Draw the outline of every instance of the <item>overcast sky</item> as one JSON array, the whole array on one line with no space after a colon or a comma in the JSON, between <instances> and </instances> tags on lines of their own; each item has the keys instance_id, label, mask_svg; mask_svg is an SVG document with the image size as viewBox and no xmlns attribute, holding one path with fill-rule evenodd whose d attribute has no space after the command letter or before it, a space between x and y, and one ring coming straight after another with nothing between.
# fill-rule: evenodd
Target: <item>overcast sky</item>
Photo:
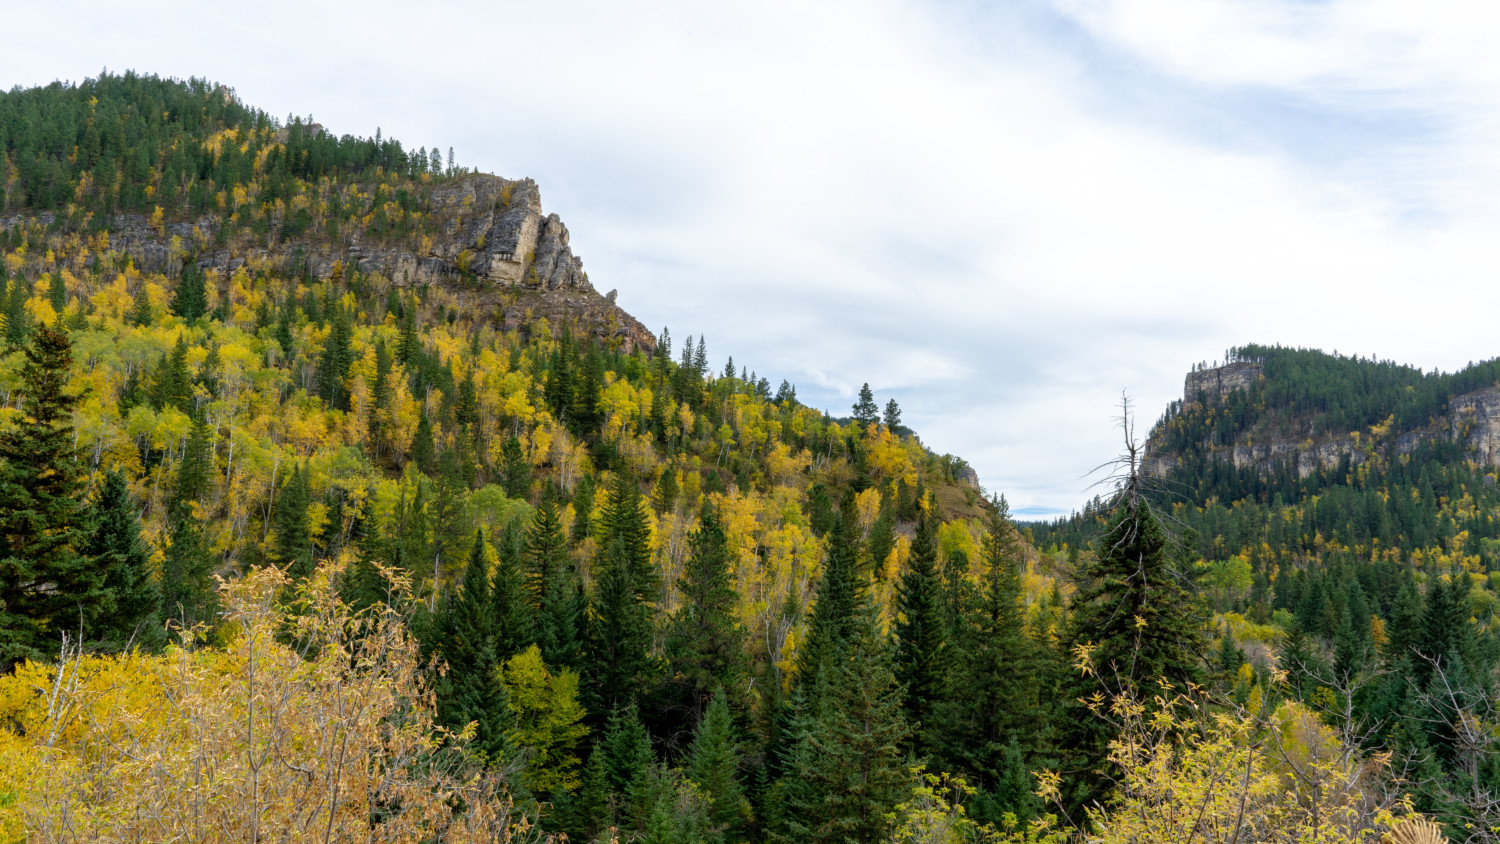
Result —
<instances>
[{"instance_id":1,"label":"overcast sky","mask_svg":"<svg viewBox=\"0 0 1500 844\"><path fill-rule=\"evenodd\" d=\"M408 146L455 147L460 162L502 175L537 179L547 211L562 214L593 283L653 329L705 336L716 369L730 356L776 382L791 379L803 401L843 416L866 380L881 403L893 396L929 448L962 456L1023 515L1071 511L1089 497L1087 471L1118 453L1117 406L1122 389L1137 403L1143 431L1179 392L1188 366L1246 342L1314 346L1449 370L1500 354L1494 334L1500 291L1500 5L1474 2L1247 0L1004 0L997 2L543 2L355 3L51 2L8 7L0 86L27 86L121 70L213 78L274 115L310 115L337 133L393 135Z\"/></svg>"}]
</instances>

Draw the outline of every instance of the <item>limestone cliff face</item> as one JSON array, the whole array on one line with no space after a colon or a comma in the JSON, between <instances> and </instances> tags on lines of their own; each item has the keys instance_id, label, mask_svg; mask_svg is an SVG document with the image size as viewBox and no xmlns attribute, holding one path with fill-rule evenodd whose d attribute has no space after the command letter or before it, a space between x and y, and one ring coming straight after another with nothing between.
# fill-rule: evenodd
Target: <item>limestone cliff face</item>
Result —
<instances>
[{"instance_id":1,"label":"limestone cliff face","mask_svg":"<svg viewBox=\"0 0 1500 844\"><path fill-rule=\"evenodd\" d=\"M1237 362L1221 367L1191 371L1185 377L1183 405L1199 400L1200 395L1205 396L1210 403L1221 401L1230 393L1236 390L1248 389L1263 377L1263 368L1260 364L1251 362Z\"/></svg>"},{"instance_id":2,"label":"limestone cliff face","mask_svg":"<svg viewBox=\"0 0 1500 844\"><path fill-rule=\"evenodd\" d=\"M490 308L505 328L520 328L541 317L555 323L566 319L599 336L621 342L628 349L655 350L655 335L616 304L614 291L603 297L593 288L580 258L572 253L569 231L557 214L544 215L538 185L531 179L510 180L491 175L470 174L434 187L423 211L437 220L441 230L425 253L360 240L356 235L345 242L282 239L279 225L273 225L266 247L231 246L196 254L198 266L227 274L252 260L272 258L290 264L298 254L311 278L329 279L338 267L357 267L363 274L383 276L400 287L454 283L478 281L479 306ZM176 272L177 254L170 246L173 236L188 244L203 242L219 223L214 216L169 225L163 233L153 229L140 215L120 215L111 226L111 248L130 257L145 272ZM50 224L53 214L43 213L40 220ZM0 219L0 228L15 220Z\"/></svg>"},{"instance_id":3,"label":"limestone cliff face","mask_svg":"<svg viewBox=\"0 0 1500 844\"><path fill-rule=\"evenodd\" d=\"M1470 460L1482 466L1500 469L1500 386L1493 386L1451 398L1444 416L1419 429L1395 432L1352 432L1342 435L1314 435L1310 423L1288 429L1269 430L1258 426L1241 435L1232 446L1211 445L1209 450L1238 469L1253 468L1267 473L1280 466L1291 466L1303 479L1318 469L1335 469L1346 457L1354 467L1376 457L1386 458L1410 454L1421 447L1441 440L1462 443ZM1203 400L1210 406L1224 402L1235 391L1252 389L1265 376L1260 364L1241 362L1187 373L1182 406L1188 408ZM1146 472L1161 478L1179 463L1176 456L1165 452L1155 441L1147 441Z\"/></svg>"}]
</instances>

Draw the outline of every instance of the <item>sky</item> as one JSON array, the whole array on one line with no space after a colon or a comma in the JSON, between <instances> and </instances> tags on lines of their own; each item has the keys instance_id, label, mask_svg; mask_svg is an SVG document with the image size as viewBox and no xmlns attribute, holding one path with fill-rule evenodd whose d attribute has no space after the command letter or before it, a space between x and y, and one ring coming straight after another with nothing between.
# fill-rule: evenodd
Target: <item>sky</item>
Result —
<instances>
[{"instance_id":1,"label":"sky","mask_svg":"<svg viewBox=\"0 0 1500 844\"><path fill-rule=\"evenodd\" d=\"M384 134L412 147L454 147L460 163L507 177L537 179L546 211L561 214L593 283L653 329L704 337L716 369L729 357L776 383L791 380L803 402L844 416L866 381L881 404L893 397L929 449L963 456L1021 518L1068 513L1097 492L1091 470L1121 452L1120 400L1128 394L1142 435L1181 389L1188 368L1247 342L1323 348L1450 371L1500 354L1492 329L1500 294L1500 4L1436 0L936 0L762 0L758 3L646 2L285 2L234 4L140 0L132 3L51 1L10 7L0 88L82 79L106 69L212 78L273 115L310 116L339 134Z\"/></svg>"}]
</instances>

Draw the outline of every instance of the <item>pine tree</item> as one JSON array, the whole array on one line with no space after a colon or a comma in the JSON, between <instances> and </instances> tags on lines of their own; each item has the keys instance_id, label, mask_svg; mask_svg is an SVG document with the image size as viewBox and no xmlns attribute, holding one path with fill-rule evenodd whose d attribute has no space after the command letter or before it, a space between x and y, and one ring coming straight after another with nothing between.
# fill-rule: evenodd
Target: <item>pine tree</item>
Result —
<instances>
[{"instance_id":1,"label":"pine tree","mask_svg":"<svg viewBox=\"0 0 1500 844\"><path fill-rule=\"evenodd\" d=\"M749 707L745 696L749 674L745 657L747 641L735 617L737 601L730 570L731 556L723 526L711 504L704 504L698 527L691 537L691 552L679 583L680 607L671 622L666 637L667 673L671 678L668 708L680 716L684 729L695 729L717 688L719 697L725 697L738 716L743 716Z\"/></svg>"},{"instance_id":2,"label":"pine tree","mask_svg":"<svg viewBox=\"0 0 1500 844\"><path fill-rule=\"evenodd\" d=\"M88 638L118 649L132 642L152 650L164 642L160 615L161 591L151 571L149 555L141 539L139 522L125 477L117 471L109 471L92 505L93 532L84 551L102 576L102 585L109 599L90 624Z\"/></svg>"},{"instance_id":3,"label":"pine tree","mask_svg":"<svg viewBox=\"0 0 1500 844\"><path fill-rule=\"evenodd\" d=\"M868 383L864 383L861 388L857 400L852 409L852 419L862 429L878 422L880 418L879 410Z\"/></svg>"},{"instance_id":4,"label":"pine tree","mask_svg":"<svg viewBox=\"0 0 1500 844\"><path fill-rule=\"evenodd\" d=\"M934 717L934 709L947 695L945 684L948 678L947 622L941 602L941 587L936 566L935 536L931 516L925 516L919 521L907 569L901 578L897 600L895 671L897 679L905 688L904 707L908 722L913 726L914 750L919 757L928 754L939 726Z\"/></svg>"},{"instance_id":5,"label":"pine tree","mask_svg":"<svg viewBox=\"0 0 1500 844\"><path fill-rule=\"evenodd\" d=\"M751 816L751 808L740 782L739 771L741 751L727 697L721 688L713 695L687 753L686 773L710 801L709 817L716 832L728 841L742 841Z\"/></svg>"},{"instance_id":6,"label":"pine tree","mask_svg":"<svg viewBox=\"0 0 1500 844\"><path fill-rule=\"evenodd\" d=\"M207 311L208 304L204 273L193 265L184 267L170 307L172 313L190 323L202 317Z\"/></svg>"},{"instance_id":7,"label":"pine tree","mask_svg":"<svg viewBox=\"0 0 1500 844\"><path fill-rule=\"evenodd\" d=\"M897 401L893 398L887 402L884 410L883 423L890 431L894 432L901 427L901 411Z\"/></svg>"},{"instance_id":8,"label":"pine tree","mask_svg":"<svg viewBox=\"0 0 1500 844\"><path fill-rule=\"evenodd\" d=\"M67 389L71 360L71 344L62 330L41 325L25 348L19 385L20 415L0 436L0 603L0 668L6 669L21 659L40 659L62 630L76 630L106 604L102 574L85 551L92 528L84 501L85 479L75 453L71 414L79 399Z\"/></svg>"},{"instance_id":9,"label":"pine tree","mask_svg":"<svg viewBox=\"0 0 1500 844\"><path fill-rule=\"evenodd\" d=\"M310 501L309 479L299 464L294 464L292 473L283 484L273 507L274 542L271 556L274 561L285 568L294 577L305 577L312 572L313 544L308 516Z\"/></svg>"}]
</instances>

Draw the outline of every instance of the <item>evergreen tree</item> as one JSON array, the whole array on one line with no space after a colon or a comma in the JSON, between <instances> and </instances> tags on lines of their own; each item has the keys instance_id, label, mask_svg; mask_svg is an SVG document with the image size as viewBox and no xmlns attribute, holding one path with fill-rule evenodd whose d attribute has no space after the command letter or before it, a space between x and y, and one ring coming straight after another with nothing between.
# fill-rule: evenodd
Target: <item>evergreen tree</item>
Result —
<instances>
[{"instance_id":1,"label":"evergreen tree","mask_svg":"<svg viewBox=\"0 0 1500 844\"><path fill-rule=\"evenodd\" d=\"M634 705L610 709L605 728L591 755L583 777L584 782L578 798L575 829L585 841L606 828L620 822L628 822L635 814L627 798L632 792L641 797L642 788L637 784L640 779L649 775L657 760L649 738Z\"/></svg>"},{"instance_id":2,"label":"evergreen tree","mask_svg":"<svg viewBox=\"0 0 1500 844\"><path fill-rule=\"evenodd\" d=\"M329 320L330 330L319 359L316 374L319 396L332 408L345 411L350 409L350 396L347 383L348 374L354 359L352 348L352 329L348 314L343 307L336 304L330 309Z\"/></svg>"},{"instance_id":3,"label":"evergreen tree","mask_svg":"<svg viewBox=\"0 0 1500 844\"><path fill-rule=\"evenodd\" d=\"M133 643L152 650L164 642L160 615L161 591L151 571L149 554L142 542L137 514L124 476L115 470L106 474L92 507L93 532L84 551L102 576L103 586L109 599L89 626L89 638L117 648Z\"/></svg>"},{"instance_id":4,"label":"evergreen tree","mask_svg":"<svg viewBox=\"0 0 1500 844\"><path fill-rule=\"evenodd\" d=\"M170 514L175 518L197 518L190 507L198 501L208 492L214 472L212 445L210 441L211 431L203 412L195 410L192 414L192 425L168 506Z\"/></svg>"},{"instance_id":5,"label":"evergreen tree","mask_svg":"<svg viewBox=\"0 0 1500 844\"><path fill-rule=\"evenodd\" d=\"M1064 796L1070 815L1104 797L1107 788L1104 767L1111 735L1103 716L1092 712L1081 702L1099 693L1107 703L1119 694L1134 694L1147 703L1157 694L1185 691L1190 683L1202 684L1204 609L1175 566L1164 529L1140 488L1137 462L1132 458L1129 473L1117 497L1112 518L1098 542L1096 557L1080 567L1068 641L1072 650L1081 645L1091 649L1092 675L1071 674L1060 697L1065 705L1060 721L1071 771L1077 772Z\"/></svg>"},{"instance_id":6,"label":"evergreen tree","mask_svg":"<svg viewBox=\"0 0 1500 844\"><path fill-rule=\"evenodd\" d=\"M879 579L885 576L885 563L896 545L895 522L894 515L891 507L884 505L871 527L867 541L868 554L872 574ZM930 540L927 546L931 547Z\"/></svg>"},{"instance_id":7,"label":"evergreen tree","mask_svg":"<svg viewBox=\"0 0 1500 844\"><path fill-rule=\"evenodd\" d=\"M213 621L217 602L211 579L213 562L197 520L192 518L172 519L168 543L162 564L162 615L184 630L190 630L196 625Z\"/></svg>"},{"instance_id":8,"label":"evergreen tree","mask_svg":"<svg viewBox=\"0 0 1500 844\"><path fill-rule=\"evenodd\" d=\"M721 688L712 697L687 753L686 773L709 800L711 822L717 833L729 841L742 841L751 818L751 808L741 785L738 770L741 757L741 748L736 737L734 721L726 695Z\"/></svg>"},{"instance_id":9,"label":"evergreen tree","mask_svg":"<svg viewBox=\"0 0 1500 844\"><path fill-rule=\"evenodd\" d=\"M0 436L0 668L6 670L18 660L43 658L62 630L75 630L107 605L102 573L85 551L92 528L84 499L85 479L74 449L72 413L80 398L67 390L71 358L70 340L60 329L40 325L24 351L19 384L20 414Z\"/></svg>"},{"instance_id":10,"label":"evergreen tree","mask_svg":"<svg viewBox=\"0 0 1500 844\"><path fill-rule=\"evenodd\" d=\"M48 291L49 295L49 301L55 313L60 316L65 312L67 305L67 293L61 267L53 271L49 279Z\"/></svg>"},{"instance_id":11,"label":"evergreen tree","mask_svg":"<svg viewBox=\"0 0 1500 844\"><path fill-rule=\"evenodd\" d=\"M6 306L6 343L12 349L21 347L31 335L31 318L25 307L32 294L31 284L22 276L18 275L11 281L8 299Z\"/></svg>"},{"instance_id":12,"label":"evergreen tree","mask_svg":"<svg viewBox=\"0 0 1500 844\"><path fill-rule=\"evenodd\" d=\"M884 410L883 423L888 429L894 433L897 429L901 427L901 411L897 401L893 398L887 402Z\"/></svg>"},{"instance_id":13,"label":"evergreen tree","mask_svg":"<svg viewBox=\"0 0 1500 844\"><path fill-rule=\"evenodd\" d=\"M309 479L299 464L294 464L292 473L283 484L273 507L274 542L271 556L274 561L285 568L294 577L305 577L312 572L313 544L308 516L310 501Z\"/></svg>"},{"instance_id":14,"label":"evergreen tree","mask_svg":"<svg viewBox=\"0 0 1500 844\"><path fill-rule=\"evenodd\" d=\"M187 363L188 348L186 331L181 331L172 351L160 359L153 373L149 395L152 404L158 411L169 406L188 414L192 407L192 390L191 375Z\"/></svg>"},{"instance_id":15,"label":"evergreen tree","mask_svg":"<svg viewBox=\"0 0 1500 844\"><path fill-rule=\"evenodd\" d=\"M139 283L133 301L132 307L127 320L133 326L146 326L153 323L153 310L145 283Z\"/></svg>"},{"instance_id":16,"label":"evergreen tree","mask_svg":"<svg viewBox=\"0 0 1500 844\"><path fill-rule=\"evenodd\" d=\"M416 430L413 437L410 449L411 462L424 474L431 475L437 471L437 456L433 436L431 423L425 413L420 413Z\"/></svg>"},{"instance_id":17,"label":"evergreen tree","mask_svg":"<svg viewBox=\"0 0 1500 844\"><path fill-rule=\"evenodd\" d=\"M637 581L631 570L632 559L622 536L607 536L607 543L596 562L596 594L587 618L588 632L587 640L588 656L587 669L589 710L597 713L636 703L648 682L654 666L651 653L652 625L649 606L641 599Z\"/></svg>"},{"instance_id":18,"label":"evergreen tree","mask_svg":"<svg viewBox=\"0 0 1500 844\"><path fill-rule=\"evenodd\" d=\"M695 729L716 690L740 716L747 711L748 668L745 657L748 644L735 616L737 601L730 570L731 556L723 526L711 504L704 504L697 530L690 536L691 552L679 583L680 604L666 634L667 675L671 677L668 708L675 715L680 713L684 729Z\"/></svg>"},{"instance_id":19,"label":"evergreen tree","mask_svg":"<svg viewBox=\"0 0 1500 844\"><path fill-rule=\"evenodd\" d=\"M514 727L499 669L503 661L496 652L497 622L491 588L486 541L481 533L476 535L462 580L445 600L438 616L436 649L447 663L447 669L440 679L438 689L438 716L441 723L453 730L460 730L473 721L476 725L474 748L484 753L491 763L498 763L506 756L506 738Z\"/></svg>"},{"instance_id":20,"label":"evergreen tree","mask_svg":"<svg viewBox=\"0 0 1500 844\"><path fill-rule=\"evenodd\" d=\"M404 304L398 337L397 358L408 371L413 367L422 348L418 327L417 316L417 304L415 299L408 299Z\"/></svg>"},{"instance_id":21,"label":"evergreen tree","mask_svg":"<svg viewBox=\"0 0 1500 844\"><path fill-rule=\"evenodd\" d=\"M880 413L868 383L864 383L861 388L857 400L852 409L852 419L862 429L876 423L880 420Z\"/></svg>"},{"instance_id":22,"label":"evergreen tree","mask_svg":"<svg viewBox=\"0 0 1500 844\"><path fill-rule=\"evenodd\" d=\"M814 677L801 694L805 707L791 718L789 751L783 765L785 773L775 786L776 816L771 840L789 842L882 842L888 833L890 808L902 800L910 784L902 747L910 734L901 712L902 694L880 636L874 603L861 595L843 641L821 661Z\"/></svg>"},{"instance_id":23,"label":"evergreen tree","mask_svg":"<svg viewBox=\"0 0 1500 844\"><path fill-rule=\"evenodd\" d=\"M388 408L392 398L391 377L392 361L383 339L377 339L375 346L375 373L370 389L370 406L373 411L369 432L370 440L369 445L371 453L378 458L384 454L389 444L386 435L386 426L375 420L375 415Z\"/></svg>"},{"instance_id":24,"label":"evergreen tree","mask_svg":"<svg viewBox=\"0 0 1500 844\"><path fill-rule=\"evenodd\" d=\"M918 524L907 569L901 578L897 599L895 670L896 678L904 687L904 707L908 722L913 726L913 748L919 757L927 754L939 725L934 717L934 709L946 696L945 682L948 678L947 621L941 602L941 587L936 566L935 536L931 516L924 516Z\"/></svg>"},{"instance_id":25,"label":"evergreen tree","mask_svg":"<svg viewBox=\"0 0 1500 844\"><path fill-rule=\"evenodd\" d=\"M172 313L190 323L202 317L207 311L208 304L204 273L194 265L184 267L170 307Z\"/></svg>"},{"instance_id":26,"label":"evergreen tree","mask_svg":"<svg viewBox=\"0 0 1500 844\"><path fill-rule=\"evenodd\" d=\"M524 500L528 498L531 481L531 468L526 459L519 439L513 435L506 438L502 446L501 454L503 485L507 497L515 499Z\"/></svg>"},{"instance_id":27,"label":"evergreen tree","mask_svg":"<svg viewBox=\"0 0 1500 844\"><path fill-rule=\"evenodd\" d=\"M579 664L581 628L586 607L568 550L567 538L563 534L560 514L553 498L548 494L537 509L527 533L528 587L536 618L536 638L544 660L549 666L577 668Z\"/></svg>"},{"instance_id":28,"label":"evergreen tree","mask_svg":"<svg viewBox=\"0 0 1500 844\"><path fill-rule=\"evenodd\" d=\"M978 791L971 810L978 821L999 822L1006 811L1026 820L1040 810L1027 771L1045 743L1049 671L1042 660L1039 646L1026 636L1020 572L1021 547L1015 526L1009 522L1007 504L1001 497L992 513L984 548L985 574L976 606L969 612L963 651L955 668L956 686L963 691L949 698L942 710L943 757L969 774Z\"/></svg>"},{"instance_id":29,"label":"evergreen tree","mask_svg":"<svg viewBox=\"0 0 1500 844\"><path fill-rule=\"evenodd\" d=\"M496 545L497 563L491 587L491 614L494 621L495 656L501 663L530 646L536 639L536 619L531 604L525 569L526 540L520 521L516 518L504 527ZM476 532L475 546L482 545L482 534Z\"/></svg>"}]
</instances>

